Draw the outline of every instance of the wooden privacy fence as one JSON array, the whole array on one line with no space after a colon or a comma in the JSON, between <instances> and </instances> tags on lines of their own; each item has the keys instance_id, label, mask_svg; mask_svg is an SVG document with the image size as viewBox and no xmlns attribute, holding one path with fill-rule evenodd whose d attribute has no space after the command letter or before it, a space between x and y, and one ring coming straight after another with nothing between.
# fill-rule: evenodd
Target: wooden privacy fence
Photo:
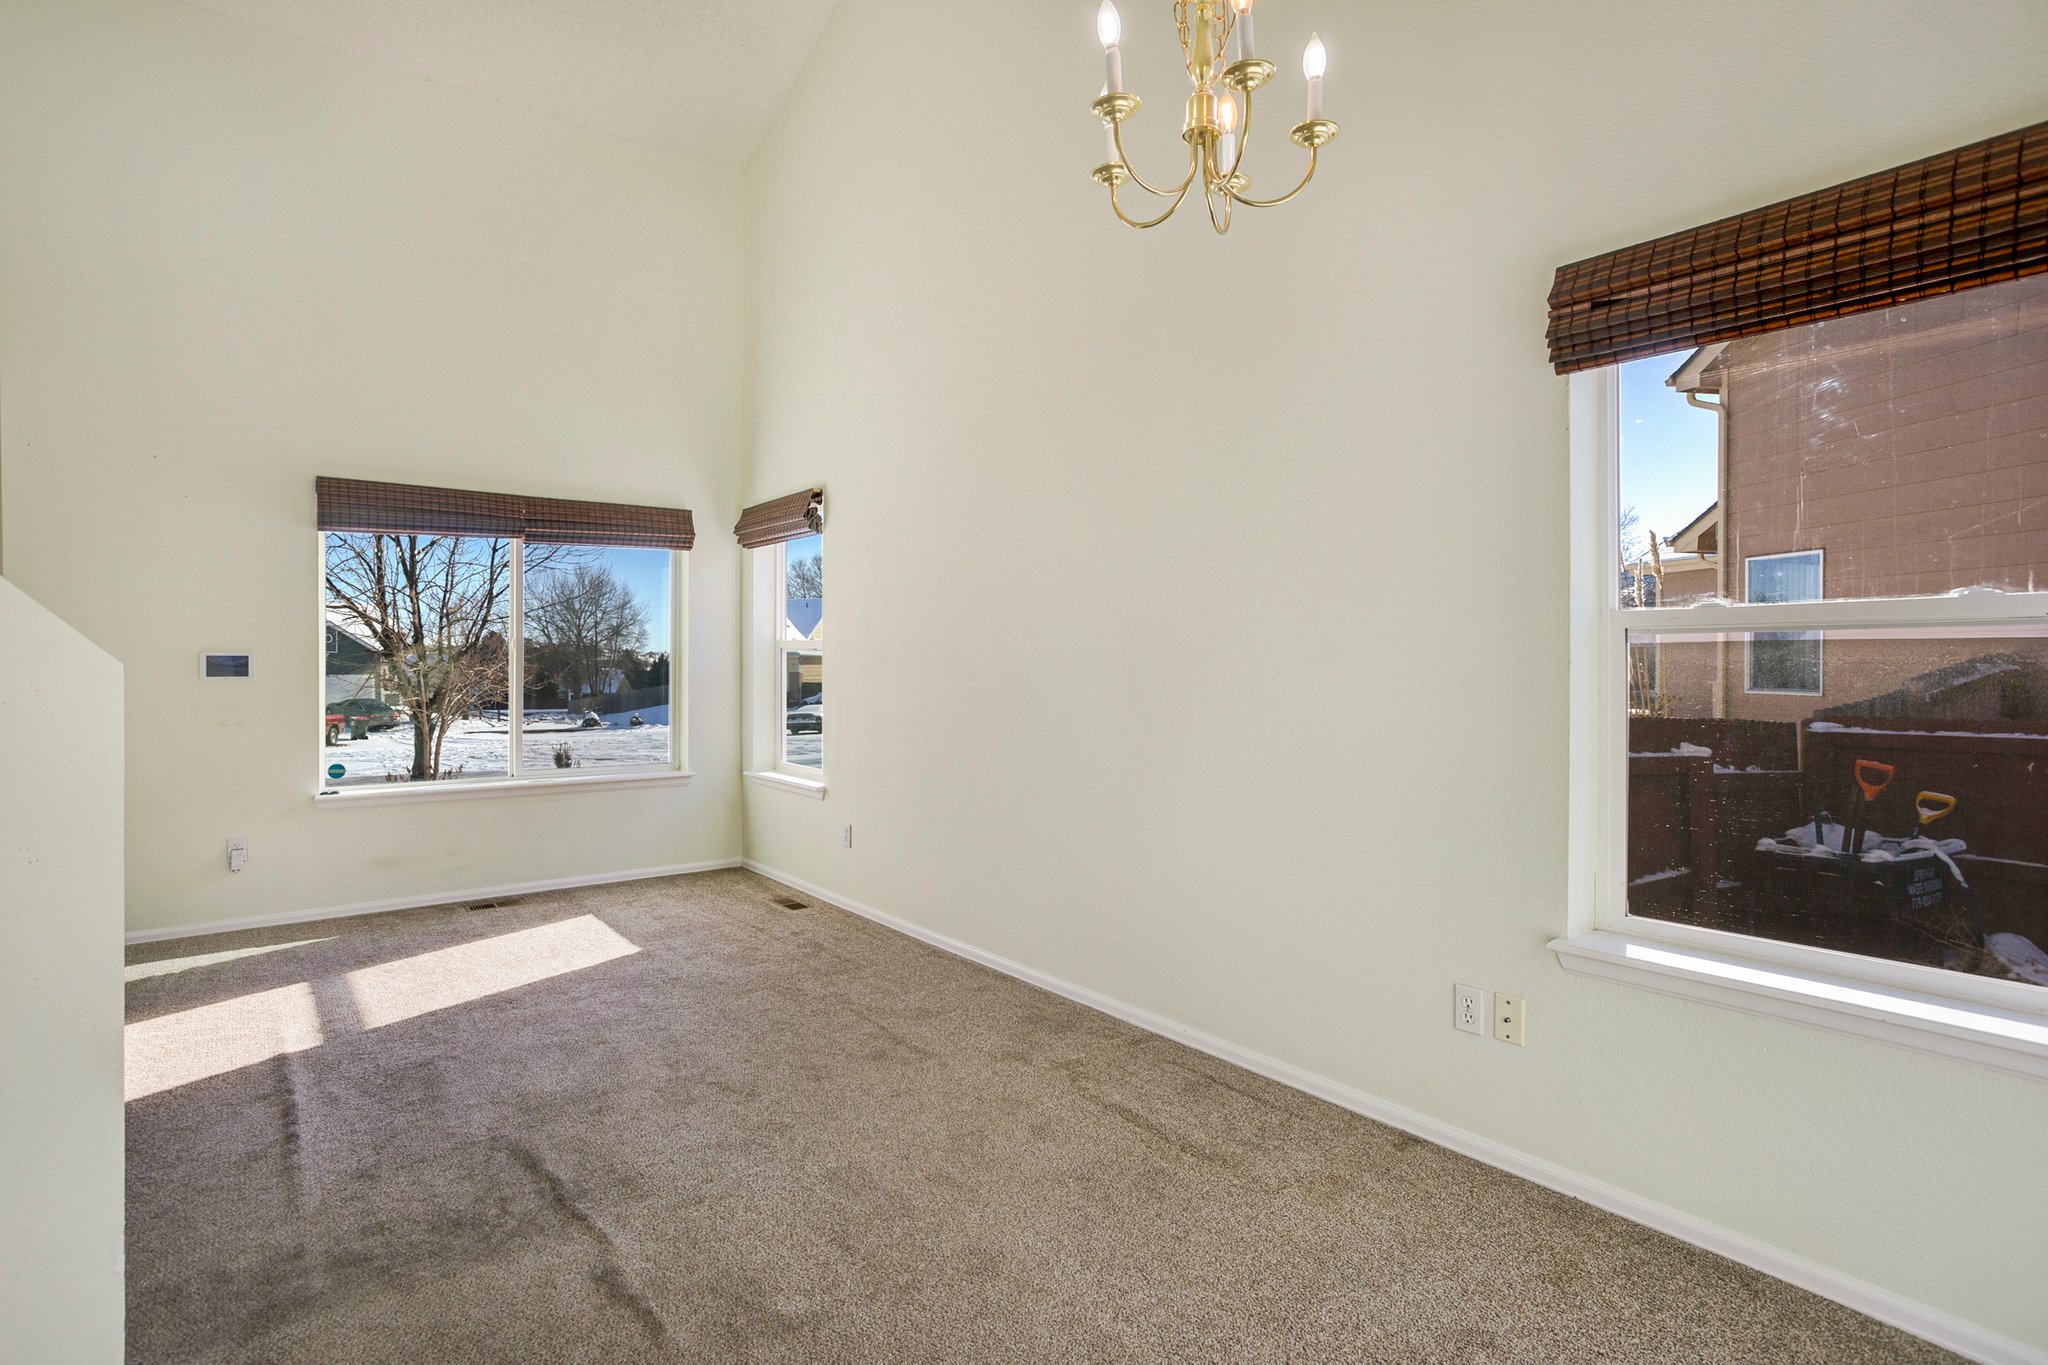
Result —
<instances>
[{"instance_id":1,"label":"wooden privacy fence","mask_svg":"<svg viewBox=\"0 0 2048 1365\"><path fill-rule=\"evenodd\" d=\"M1630 906L1636 913L1735 928L1759 873L1755 843L1812 821L1818 807L1846 825L1863 801L1852 776L1858 758L1892 765L1897 775L1867 812L1867 827L1886 837L1903 838L1916 830L1915 796L1924 789L1956 796L1958 807L1932 832L1965 841L1968 851L1960 859L1986 932L2014 931L2048 944L2048 722L1871 720L1809 723L1638 718L1630 725L1628 870ZM1711 757L1679 750L1681 745L1710 750Z\"/></svg>"},{"instance_id":2,"label":"wooden privacy fence","mask_svg":"<svg viewBox=\"0 0 2048 1365\"><path fill-rule=\"evenodd\" d=\"M2035 721L1904 721L1860 719L1853 724L1810 722L1803 737L1806 769L1831 812L1850 810L1855 760L1867 759L1892 765L1898 775L1873 805L1872 826L1889 837L1901 837L1915 828L1914 798L1920 790L1935 790L1957 797L1957 809L1934 828L1935 835L1965 840L1969 851L1958 861L1976 892L1979 913L1986 932L2015 931L2048 943L2048 724Z\"/></svg>"},{"instance_id":3,"label":"wooden privacy fence","mask_svg":"<svg viewBox=\"0 0 2048 1365\"><path fill-rule=\"evenodd\" d=\"M1755 845L1760 837L1780 834L1800 820L1806 786L1805 775L1796 770L1749 770L1724 763L1718 753L1710 757L1667 752L1633 752L1629 760L1629 899L1633 912L1652 916L1678 914L1689 922L1708 922L1743 895L1743 884L1754 876Z\"/></svg>"}]
</instances>

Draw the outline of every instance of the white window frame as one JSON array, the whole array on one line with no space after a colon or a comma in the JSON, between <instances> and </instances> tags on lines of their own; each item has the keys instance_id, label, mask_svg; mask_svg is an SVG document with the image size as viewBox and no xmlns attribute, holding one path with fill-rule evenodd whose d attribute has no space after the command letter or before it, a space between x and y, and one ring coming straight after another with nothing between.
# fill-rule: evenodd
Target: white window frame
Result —
<instances>
[{"instance_id":1,"label":"white window frame","mask_svg":"<svg viewBox=\"0 0 2048 1365\"><path fill-rule=\"evenodd\" d=\"M1757 687L1754 681L1754 639L1745 639L1744 672L1744 691L1753 695L1777 695L1815 697L1822 696L1825 690L1825 642L1819 632L1810 632L1816 648L1817 686L1812 690ZM1822 548L1745 557L1743 561L1744 571L1744 601L1754 601L1751 577L1752 566L1764 562L1797 558L1812 558L1819 562L1822 587L1821 600L1825 600L1825 552Z\"/></svg>"},{"instance_id":2,"label":"white window frame","mask_svg":"<svg viewBox=\"0 0 2048 1365\"><path fill-rule=\"evenodd\" d=\"M508 775L420 782L390 782L338 788L326 787L326 747L322 733L313 771L320 780L314 792L317 809L372 803L458 799L639 782L688 782L687 681L687 552L668 549L670 575L669 756L663 763L606 765L600 768L524 770L521 758L524 723L524 536L503 536L513 547L508 597L507 684ZM326 594L327 531L317 531L317 581L320 706L325 710Z\"/></svg>"},{"instance_id":3,"label":"white window frame","mask_svg":"<svg viewBox=\"0 0 2048 1365\"><path fill-rule=\"evenodd\" d=\"M1606 367L1571 375L1569 399L1571 457L1570 751L1567 934L1551 944L1565 970L1968 1060L2017 1074L2048 1079L2048 988L1639 917L1627 912L1627 636L1631 629L1661 636L1739 639L1753 631L2048 625L2048 592L1767 604L1707 602L1681 607L1621 608L1613 565L1619 561L1619 368Z\"/></svg>"},{"instance_id":4,"label":"white window frame","mask_svg":"<svg viewBox=\"0 0 2048 1365\"><path fill-rule=\"evenodd\" d=\"M822 800L827 792L826 764L815 767L785 762L787 655L794 653L825 656L824 642L790 638L785 615L789 541L749 550L752 561L752 611L754 644L750 661L756 679L751 691L753 722L747 778L764 786Z\"/></svg>"}]
</instances>

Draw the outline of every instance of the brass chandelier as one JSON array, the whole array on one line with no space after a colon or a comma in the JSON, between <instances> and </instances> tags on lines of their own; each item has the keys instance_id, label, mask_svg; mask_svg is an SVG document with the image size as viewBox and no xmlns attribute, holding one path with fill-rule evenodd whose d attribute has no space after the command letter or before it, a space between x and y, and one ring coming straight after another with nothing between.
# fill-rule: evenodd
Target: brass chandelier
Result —
<instances>
[{"instance_id":1,"label":"brass chandelier","mask_svg":"<svg viewBox=\"0 0 2048 1365\"><path fill-rule=\"evenodd\" d=\"M1320 149L1338 136L1338 125L1322 117L1326 53L1319 36L1312 35L1301 63L1308 88L1306 119L1292 128L1291 141L1309 151L1308 167L1299 185L1285 194L1261 200L1244 194L1250 178L1240 168L1249 134L1253 93L1273 78L1275 66L1254 54L1252 0L1174 0L1174 11L1193 93L1188 99L1183 138L1190 148L1188 172L1180 183L1166 189L1147 182L1133 168L1121 142L1121 124L1140 109L1140 98L1124 89L1120 52L1121 22L1113 0L1103 0L1097 19L1098 36L1105 50L1106 78L1103 93L1091 107L1106 126L1109 160L1094 169L1093 178L1108 189L1113 212L1125 225L1145 230L1174 216L1193 188L1200 187L1215 232L1228 233L1234 205L1265 208L1284 204L1300 193L1314 176ZM1162 213L1148 219L1131 217L1120 203L1119 190L1127 182L1169 202Z\"/></svg>"}]
</instances>

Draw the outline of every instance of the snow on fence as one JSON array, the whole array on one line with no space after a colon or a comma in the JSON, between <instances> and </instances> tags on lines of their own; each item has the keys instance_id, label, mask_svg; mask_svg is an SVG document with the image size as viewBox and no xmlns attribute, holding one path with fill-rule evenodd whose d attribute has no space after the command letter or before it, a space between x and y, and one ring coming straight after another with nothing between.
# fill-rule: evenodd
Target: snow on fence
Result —
<instances>
[{"instance_id":1,"label":"snow on fence","mask_svg":"<svg viewBox=\"0 0 2048 1365\"><path fill-rule=\"evenodd\" d=\"M1926 789L1958 797L1956 810L1939 825L1940 836L1965 840L1969 851L1958 861L1973 885L1986 932L2015 932L2048 943L2048 723L2010 720L1914 722L1873 718L1809 723L1638 718L1630 724L1628 873L1635 912L1704 924L1744 910L1757 874L1755 842L1812 820L1817 807L1844 821L1862 802L1852 774L1858 758L1891 764L1898 774L1867 813L1869 827L1888 837L1904 837L1916 828L1915 796Z\"/></svg>"}]
</instances>

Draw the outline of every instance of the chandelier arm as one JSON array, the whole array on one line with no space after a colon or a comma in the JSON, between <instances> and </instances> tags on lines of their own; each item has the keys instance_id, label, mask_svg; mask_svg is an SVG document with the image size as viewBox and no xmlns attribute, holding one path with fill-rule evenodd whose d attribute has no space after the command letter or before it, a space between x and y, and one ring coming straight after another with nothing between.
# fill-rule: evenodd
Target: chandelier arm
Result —
<instances>
[{"instance_id":1,"label":"chandelier arm","mask_svg":"<svg viewBox=\"0 0 2048 1365\"><path fill-rule=\"evenodd\" d=\"M1224 208L1222 218L1218 220L1215 196L1205 192L1205 204L1212 227L1217 235L1227 235L1230 227L1231 207L1231 195L1226 191L1222 196Z\"/></svg>"},{"instance_id":2,"label":"chandelier arm","mask_svg":"<svg viewBox=\"0 0 2048 1365\"><path fill-rule=\"evenodd\" d=\"M1306 172L1301 182L1292 190L1286 194L1275 198L1263 200L1251 198L1231 192L1231 197L1240 202L1255 208L1265 208L1283 205L1301 193L1312 179L1317 167L1318 149L1310 147L1310 161Z\"/></svg>"},{"instance_id":3,"label":"chandelier arm","mask_svg":"<svg viewBox=\"0 0 2048 1365\"><path fill-rule=\"evenodd\" d=\"M1118 219L1130 227L1142 230L1157 226L1173 216L1185 198L1193 181L1192 174L1178 192L1172 196L1172 202L1163 213L1149 220L1134 220L1124 213L1119 203L1116 184L1112 181L1110 188L1112 208Z\"/></svg>"},{"instance_id":4,"label":"chandelier arm","mask_svg":"<svg viewBox=\"0 0 2048 1365\"><path fill-rule=\"evenodd\" d=\"M1134 182L1142 189L1158 197L1171 198L1185 191L1194 179L1195 170L1191 168L1188 177L1176 189L1161 189L1152 185L1137 173L1121 142L1120 121L1111 123L1115 145L1119 160Z\"/></svg>"}]
</instances>

